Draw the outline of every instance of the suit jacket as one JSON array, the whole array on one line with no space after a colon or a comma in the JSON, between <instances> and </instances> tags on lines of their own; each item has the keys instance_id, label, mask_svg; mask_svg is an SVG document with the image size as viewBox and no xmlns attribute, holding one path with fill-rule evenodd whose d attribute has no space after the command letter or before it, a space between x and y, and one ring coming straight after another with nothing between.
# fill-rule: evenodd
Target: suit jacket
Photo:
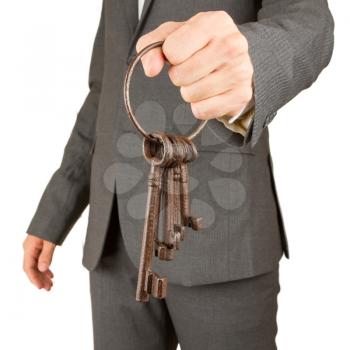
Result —
<instances>
[{"instance_id":1,"label":"suit jacket","mask_svg":"<svg viewBox=\"0 0 350 350\"><path fill-rule=\"evenodd\" d=\"M64 152L62 163L49 182L27 232L60 245L85 208L89 205L89 217L83 255L83 265L90 271L96 268L102 253L113 202L117 198L120 230L128 253L134 264L138 267L146 199L148 166L141 153L142 140L128 119L124 106L122 93L123 81L127 66L135 52L137 39L166 21L184 21L200 11L224 10L230 14L249 42L249 51L254 68L255 102L255 116L246 137L228 130L219 120L211 120L195 142L199 151L199 157L190 167L191 206L193 215L203 215L205 228L202 232L189 231L175 260L170 262L154 262L154 271L168 276L170 282L186 285L195 285L233 280L253 276L272 270L285 252L288 258L288 247L274 182L267 127L281 107L314 82L321 71L330 62L333 46L333 20L325 0L186 0L146 0L140 21L137 21L136 2L125 0L104 0L101 19L93 50L89 81L90 91L79 113ZM163 130L175 133L186 133L195 123L189 107L182 101L179 91L170 83L165 70L156 78L146 79L140 66L135 72L131 86L131 98L140 122L148 131Z\"/></svg>"}]
</instances>

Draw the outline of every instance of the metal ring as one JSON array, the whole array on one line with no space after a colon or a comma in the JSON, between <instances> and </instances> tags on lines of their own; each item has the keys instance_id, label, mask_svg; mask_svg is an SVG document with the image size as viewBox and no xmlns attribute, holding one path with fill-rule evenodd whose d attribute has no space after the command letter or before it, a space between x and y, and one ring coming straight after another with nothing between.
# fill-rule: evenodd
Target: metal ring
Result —
<instances>
[{"instance_id":1,"label":"metal ring","mask_svg":"<svg viewBox=\"0 0 350 350\"><path fill-rule=\"evenodd\" d=\"M151 164L157 165L163 167L168 165L172 161L173 155L173 149L172 144L170 140L166 134L159 132L161 133L152 133L149 138L145 137L143 140L143 154L146 160ZM157 146L162 147L157 149Z\"/></svg>"},{"instance_id":2,"label":"metal ring","mask_svg":"<svg viewBox=\"0 0 350 350\"><path fill-rule=\"evenodd\" d=\"M137 64L144 55L151 50L158 47L162 47L164 41L160 41L151 44L147 46L136 55L133 59L128 67L125 77L124 82L124 102L127 112L129 118L138 131L142 134L142 136L148 139L152 139L150 133L146 132L140 124L137 119L133 111L130 100L130 88L131 78L135 68ZM194 139L202 130L205 126L208 120L202 120L198 125L194 131L190 134L186 136L190 140Z\"/></svg>"}]
</instances>

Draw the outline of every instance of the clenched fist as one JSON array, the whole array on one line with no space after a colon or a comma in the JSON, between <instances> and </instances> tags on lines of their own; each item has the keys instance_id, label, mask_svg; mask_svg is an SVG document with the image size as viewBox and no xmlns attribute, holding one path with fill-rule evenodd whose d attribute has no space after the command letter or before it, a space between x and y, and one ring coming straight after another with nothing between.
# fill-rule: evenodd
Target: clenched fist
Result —
<instances>
[{"instance_id":1,"label":"clenched fist","mask_svg":"<svg viewBox=\"0 0 350 350\"><path fill-rule=\"evenodd\" d=\"M173 84L179 87L182 96L185 101L191 104L192 111L195 117L199 119L217 118L225 115L234 116L238 114L249 104L253 96L253 66L248 53L248 42L238 29L232 18L225 11L216 11L199 13L185 22L166 22L153 31L143 36L139 39L136 47L138 52L151 43L158 41L164 41L163 47L152 50L143 57L142 62L145 74L150 77L158 75L162 69L166 60L170 63L169 76Z\"/></svg>"},{"instance_id":2,"label":"clenched fist","mask_svg":"<svg viewBox=\"0 0 350 350\"><path fill-rule=\"evenodd\" d=\"M52 272L49 268L52 261L53 254L56 246L52 243L48 241L44 240L32 235L28 234L26 238L23 243L24 254L23 265L23 270L27 275L29 279L36 287L40 289L44 288L48 291L50 290L53 284L52 280L54 276Z\"/></svg>"}]
</instances>

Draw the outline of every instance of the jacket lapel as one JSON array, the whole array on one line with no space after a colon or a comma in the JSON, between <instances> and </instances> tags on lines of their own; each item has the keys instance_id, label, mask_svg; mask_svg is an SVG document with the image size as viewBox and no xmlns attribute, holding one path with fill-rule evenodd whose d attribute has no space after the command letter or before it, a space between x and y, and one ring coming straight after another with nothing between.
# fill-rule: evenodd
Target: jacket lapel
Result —
<instances>
[{"instance_id":1,"label":"jacket lapel","mask_svg":"<svg viewBox=\"0 0 350 350\"><path fill-rule=\"evenodd\" d=\"M145 0L143 8L140 19L137 24L135 28L134 18L133 12L135 9L129 7L134 4L129 0L123 0L126 7L126 12L128 17L129 27L131 28L132 32L132 36L130 42L129 49L128 47L128 52L127 59L129 64L131 60L133 52L134 52L135 46L140 33L141 32L146 19L150 11L152 3L155 1L153 0ZM133 28L134 28L136 29L134 31Z\"/></svg>"},{"instance_id":2,"label":"jacket lapel","mask_svg":"<svg viewBox=\"0 0 350 350\"><path fill-rule=\"evenodd\" d=\"M137 9L138 0L122 0L122 5L124 9L129 29L130 35L131 36L133 35L136 27L138 23L138 7Z\"/></svg>"}]
</instances>

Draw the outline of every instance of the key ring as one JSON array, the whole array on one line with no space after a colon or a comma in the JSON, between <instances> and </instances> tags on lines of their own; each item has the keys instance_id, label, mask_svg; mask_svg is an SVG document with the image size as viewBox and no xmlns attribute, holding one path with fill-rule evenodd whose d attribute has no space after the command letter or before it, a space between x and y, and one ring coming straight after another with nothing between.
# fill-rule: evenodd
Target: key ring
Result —
<instances>
[{"instance_id":1,"label":"key ring","mask_svg":"<svg viewBox=\"0 0 350 350\"><path fill-rule=\"evenodd\" d=\"M137 64L146 53L153 49L158 47L162 47L164 41L160 41L151 44L147 46L136 55L133 59L128 67L125 77L124 82L124 102L127 112L129 118L138 131L140 132L142 136L149 140L154 140L151 135L151 134L146 131L140 124L137 119L132 108L130 100L130 88L131 78L135 68ZM208 120L202 120L198 125L194 131L188 135L182 135L191 140L195 138L202 130L205 126Z\"/></svg>"}]
</instances>

